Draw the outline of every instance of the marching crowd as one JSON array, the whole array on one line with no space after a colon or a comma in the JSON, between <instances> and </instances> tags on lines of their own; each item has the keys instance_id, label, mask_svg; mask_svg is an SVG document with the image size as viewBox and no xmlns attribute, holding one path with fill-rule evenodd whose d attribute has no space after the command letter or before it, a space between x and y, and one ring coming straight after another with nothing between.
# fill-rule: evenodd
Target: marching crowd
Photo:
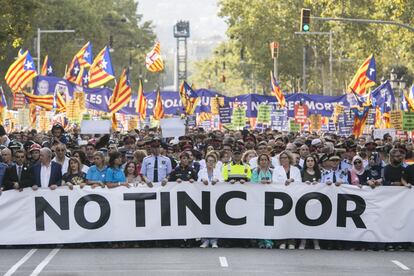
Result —
<instances>
[{"instance_id":1,"label":"marching crowd","mask_svg":"<svg viewBox=\"0 0 414 276\"><path fill-rule=\"evenodd\" d=\"M121 186L145 186L152 187L155 182L164 186L171 182L200 182L211 186L219 182L240 183L251 182L265 185L273 183L288 185L293 182L300 182L306 185L321 183L328 185L355 185L360 187L366 185L374 189L378 186L401 186L402 189L411 187L414 182L414 166L413 143L407 140L394 138L387 134L380 138L374 139L370 136L363 136L357 139L353 137L340 137L334 134L296 133L289 133L268 129L261 131L254 130L230 131L205 131L201 128L189 129L186 136L162 140L158 129L148 129L131 131L127 134L114 133L105 135L81 135L76 127L67 133L61 125L54 125L49 133L45 134L33 130L29 131L8 133L0 125L0 148L1 152L0 175L0 186L2 191L14 189L18 190L46 188L53 190L60 186L66 186L70 189L77 185L83 188L87 184L94 188L100 187L115 188ZM323 248L388 249L411 249L410 244L372 244L356 242L326 241L287 240L283 241L262 240L256 241L249 240L209 239L202 239L197 243L192 240L182 241L142 242L140 246L172 246L191 247L196 245L201 247L236 246L288 249Z\"/></svg>"}]
</instances>

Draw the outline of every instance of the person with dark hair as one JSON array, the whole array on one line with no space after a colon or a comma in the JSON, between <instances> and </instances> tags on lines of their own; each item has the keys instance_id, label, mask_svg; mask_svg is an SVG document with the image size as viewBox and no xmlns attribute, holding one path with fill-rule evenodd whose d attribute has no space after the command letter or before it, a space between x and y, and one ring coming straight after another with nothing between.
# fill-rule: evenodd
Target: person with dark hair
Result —
<instances>
[{"instance_id":1,"label":"person with dark hair","mask_svg":"<svg viewBox=\"0 0 414 276\"><path fill-rule=\"evenodd\" d=\"M94 144L92 143L88 143L86 146L86 159L83 163L81 160L81 162L89 167L91 167L94 163L94 153L96 152L96 148Z\"/></svg>"},{"instance_id":2,"label":"person with dark hair","mask_svg":"<svg viewBox=\"0 0 414 276\"><path fill-rule=\"evenodd\" d=\"M3 185L4 190L18 189L18 190L22 191L24 187L29 187L31 181L29 166L26 162L25 154L24 150L17 150L15 153L15 157L16 163L12 166L7 168L5 173L4 180L4 187Z\"/></svg>"},{"instance_id":3,"label":"person with dark hair","mask_svg":"<svg viewBox=\"0 0 414 276\"><path fill-rule=\"evenodd\" d=\"M196 172L190 165L190 157L188 152L182 152L180 155L180 162L178 166L171 172L168 178L168 181L176 182L179 183L183 181L188 181L192 183L198 179L197 173Z\"/></svg>"},{"instance_id":4,"label":"person with dark hair","mask_svg":"<svg viewBox=\"0 0 414 276\"><path fill-rule=\"evenodd\" d=\"M81 171L81 163L79 159L75 157L71 157L69 160L68 170L67 171L62 177L62 185L64 186L68 186L70 190L72 190L74 185L79 185L81 189L82 188L86 185L86 173Z\"/></svg>"},{"instance_id":5,"label":"person with dark hair","mask_svg":"<svg viewBox=\"0 0 414 276\"><path fill-rule=\"evenodd\" d=\"M164 185L168 182L165 181L172 170L170 158L160 155L160 138L155 138L150 142L151 150L151 155L144 158L142 163L141 170L141 174L144 182L151 184L153 182L161 182L162 185Z\"/></svg>"},{"instance_id":6,"label":"person with dark hair","mask_svg":"<svg viewBox=\"0 0 414 276\"><path fill-rule=\"evenodd\" d=\"M92 185L92 189L99 186L104 187L104 183L107 170L107 166L105 164L105 157L103 153L99 151L98 151L94 153L94 165L90 167L87 173L86 180L87 178L87 183L88 185Z\"/></svg>"},{"instance_id":7,"label":"person with dark hair","mask_svg":"<svg viewBox=\"0 0 414 276\"><path fill-rule=\"evenodd\" d=\"M122 157L121 153L117 152L113 152L109 154L109 165L106 173L104 182L105 182L107 187L109 188L113 188L121 186L129 187L129 183L126 183L126 178L124 172L121 168L122 162Z\"/></svg>"},{"instance_id":8,"label":"person with dark hair","mask_svg":"<svg viewBox=\"0 0 414 276\"><path fill-rule=\"evenodd\" d=\"M384 180L383 185L386 186L405 186L410 187L412 186L407 183L402 181L404 174L405 169L403 165L404 154L398 149L393 148L389 153L390 157L390 164L386 165L384 169Z\"/></svg>"},{"instance_id":9,"label":"person with dark hair","mask_svg":"<svg viewBox=\"0 0 414 276\"><path fill-rule=\"evenodd\" d=\"M136 163L133 161L128 161L125 165L124 173L126 178L126 182L130 185L135 186L137 186L139 180L138 175L136 168Z\"/></svg>"},{"instance_id":10,"label":"person with dark hair","mask_svg":"<svg viewBox=\"0 0 414 276\"><path fill-rule=\"evenodd\" d=\"M302 172L301 170L302 181L308 184L313 184L320 183L321 179L321 173L317 164L317 161L314 155L309 155L308 156L304 158L303 167Z\"/></svg>"},{"instance_id":11,"label":"person with dark hair","mask_svg":"<svg viewBox=\"0 0 414 276\"><path fill-rule=\"evenodd\" d=\"M77 150L73 152L72 156L76 158L80 161L81 165L81 171L85 173L87 173L89 169L89 166L86 165L87 159L85 152L81 150Z\"/></svg>"},{"instance_id":12,"label":"person with dark hair","mask_svg":"<svg viewBox=\"0 0 414 276\"><path fill-rule=\"evenodd\" d=\"M52 140L51 144L53 145L60 144L58 143L66 144L68 143L68 139L67 138L64 134L65 134L65 131L61 124L54 124L51 130L52 136Z\"/></svg>"}]
</instances>

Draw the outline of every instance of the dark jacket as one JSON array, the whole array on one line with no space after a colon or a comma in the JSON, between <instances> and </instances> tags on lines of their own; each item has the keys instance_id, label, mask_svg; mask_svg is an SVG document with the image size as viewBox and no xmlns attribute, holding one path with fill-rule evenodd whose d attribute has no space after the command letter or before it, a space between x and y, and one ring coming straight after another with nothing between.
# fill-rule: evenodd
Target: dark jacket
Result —
<instances>
[{"instance_id":1,"label":"dark jacket","mask_svg":"<svg viewBox=\"0 0 414 276\"><path fill-rule=\"evenodd\" d=\"M13 189L14 182L15 182L19 183L19 187L22 188L29 187L33 185L31 183L32 181L30 172L30 168L28 164L23 164L22 167L20 180L19 181L17 170L17 164L16 164L7 168L5 173L4 180L3 184L4 190L9 190Z\"/></svg>"},{"instance_id":2,"label":"dark jacket","mask_svg":"<svg viewBox=\"0 0 414 276\"><path fill-rule=\"evenodd\" d=\"M61 166L59 163L52 161L51 164L51 172L48 186L55 185L60 186L61 184L62 179ZM38 162L31 169L31 174L33 178L33 184L31 185L36 185L41 188L41 164L42 163Z\"/></svg>"},{"instance_id":3,"label":"dark jacket","mask_svg":"<svg viewBox=\"0 0 414 276\"><path fill-rule=\"evenodd\" d=\"M196 172L195 171L192 167L188 166L184 168L183 167L179 165L171 172L168 178L169 181L177 181L175 180L180 179L183 181L189 181L190 179L197 180L198 177Z\"/></svg>"}]
</instances>

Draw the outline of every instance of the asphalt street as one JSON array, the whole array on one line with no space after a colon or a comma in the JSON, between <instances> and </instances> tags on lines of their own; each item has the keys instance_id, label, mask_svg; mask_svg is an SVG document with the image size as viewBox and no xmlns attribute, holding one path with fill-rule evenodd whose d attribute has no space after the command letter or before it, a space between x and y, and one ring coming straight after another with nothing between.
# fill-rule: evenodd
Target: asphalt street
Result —
<instances>
[{"instance_id":1,"label":"asphalt street","mask_svg":"<svg viewBox=\"0 0 414 276\"><path fill-rule=\"evenodd\" d=\"M208 249L194 248L190 249L172 248L160 248L84 249L63 248L38 249L34 248L20 249L0 249L0 273L7 276L16 275L137 275L278 275L414 275L414 252L377 252L310 250L278 250L230 248Z\"/></svg>"}]
</instances>

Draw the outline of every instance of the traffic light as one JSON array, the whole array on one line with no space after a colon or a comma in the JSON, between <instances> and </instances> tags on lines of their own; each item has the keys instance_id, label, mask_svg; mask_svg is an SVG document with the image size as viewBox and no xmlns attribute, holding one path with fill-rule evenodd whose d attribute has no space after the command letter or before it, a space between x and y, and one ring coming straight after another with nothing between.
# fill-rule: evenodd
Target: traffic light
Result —
<instances>
[{"instance_id":1,"label":"traffic light","mask_svg":"<svg viewBox=\"0 0 414 276\"><path fill-rule=\"evenodd\" d=\"M311 10L309 9L302 8L301 11L301 32L309 32L310 30L310 20Z\"/></svg>"}]
</instances>

